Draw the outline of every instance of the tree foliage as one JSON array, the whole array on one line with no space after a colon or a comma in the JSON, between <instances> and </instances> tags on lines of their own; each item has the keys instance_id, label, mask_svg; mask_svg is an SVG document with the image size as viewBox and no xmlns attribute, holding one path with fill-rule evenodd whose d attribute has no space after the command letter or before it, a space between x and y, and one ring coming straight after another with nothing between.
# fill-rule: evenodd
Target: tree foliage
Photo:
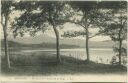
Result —
<instances>
[{"instance_id":1,"label":"tree foliage","mask_svg":"<svg viewBox=\"0 0 128 83\"><path fill-rule=\"evenodd\" d=\"M19 29L21 31L24 27L26 31L27 29L27 31L35 33L41 30L44 31L48 29L46 28L53 25L53 21L54 23L54 25L59 26L60 26L66 21L64 20L68 18L67 15L65 15L64 11L61 10L64 10L64 4L63 2L53 1L54 2L50 1L51 2L47 1L20 1L22 2L18 2L20 3L16 5L16 9L19 10L24 11L24 12L19 18L18 17L14 23L13 28L14 26L14 34L18 34L15 32L18 32Z\"/></svg>"},{"instance_id":2,"label":"tree foliage","mask_svg":"<svg viewBox=\"0 0 128 83\"><path fill-rule=\"evenodd\" d=\"M100 27L101 25L100 32L104 32L103 35L105 35L109 36L112 40L113 41L116 43L114 49L115 52L117 52L117 54L119 57L119 63L121 66L121 57L125 51L126 54L126 48L123 47L123 41L126 40L127 36L127 3L124 1L120 2L112 2L110 3L114 4L109 7L102 6L108 9L104 12L102 9L101 11L104 17L100 18L100 20L105 20L103 21L96 21L99 23L97 23Z\"/></svg>"}]
</instances>

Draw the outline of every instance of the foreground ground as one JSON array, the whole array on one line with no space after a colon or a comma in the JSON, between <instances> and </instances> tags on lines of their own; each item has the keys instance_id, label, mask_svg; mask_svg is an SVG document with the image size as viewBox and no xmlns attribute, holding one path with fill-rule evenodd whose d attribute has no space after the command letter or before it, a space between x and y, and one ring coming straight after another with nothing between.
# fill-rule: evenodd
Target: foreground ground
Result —
<instances>
[{"instance_id":1,"label":"foreground ground","mask_svg":"<svg viewBox=\"0 0 128 83\"><path fill-rule=\"evenodd\" d=\"M7 70L5 67L4 56L2 58L2 62L1 67L2 75L8 75L12 76L18 75L22 76L27 75L25 76L44 75L57 75L66 74L70 75L87 74L122 74L122 75L126 74L127 68L123 66L114 66L107 64L103 64L92 62L89 63L85 61L77 59L74 58L61 55L62 61L62 62L58 64L56 61L56 55L51 53L39 52L37 53L25 54L24 53L20 54L12 54L10 55L11 63L11 69Z\"/></svg>"}]
</instances>

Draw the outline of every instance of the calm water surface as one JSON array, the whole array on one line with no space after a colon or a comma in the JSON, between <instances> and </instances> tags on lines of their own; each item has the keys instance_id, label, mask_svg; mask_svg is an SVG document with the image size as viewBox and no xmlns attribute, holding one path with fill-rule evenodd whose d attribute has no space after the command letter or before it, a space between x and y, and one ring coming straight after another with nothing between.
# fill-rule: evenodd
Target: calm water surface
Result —
<instances>
[{"instance_id":1,"label":"calm water surface","mask_svg":"<svg viewBox=\"0 0 128 83\"><path fill-rule=\"evenodd\" d=\"M115 53L114 53L112 48L90 48L90 58L93 62L94 61L98 63L102 63L109 64L113 56L115 56ZM77 48L73 49L62 49L60 50L61 54L62 55L63 55L76 58L77 59L85 60L86 58L86 49L84 48ZM52 49L48 49L50 50L22 50L22 52L44 52L42 51L46 52L50 52L54 54L56 54L56 50Z\"/></svg>"}]
</instances>

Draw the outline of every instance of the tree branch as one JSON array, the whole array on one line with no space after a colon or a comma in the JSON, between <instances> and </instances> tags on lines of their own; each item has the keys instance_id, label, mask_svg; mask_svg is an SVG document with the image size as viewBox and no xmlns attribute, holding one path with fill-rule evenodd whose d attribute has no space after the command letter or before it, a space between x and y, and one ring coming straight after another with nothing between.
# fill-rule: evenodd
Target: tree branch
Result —
<instances>
[{"instance_id":1,"label":"tree branch","mask_svg":"<svg viewBox=\"0 0 128 83\"><path fill-rule=\"evenodd\" d=\"M103 31L104 32L100 32L88 38L92 38L105 32Z\"/></svg>"},{"instance_id":2,"label":"tree branch","mask_svg":"<svg viewBox=\"0 0 128 83\"><path fill-rule=\"evenodd\" d=\"M1 21L2 27L4 27L3 18L3 16L1 16Z\"/></svg>"},{"instance_id":3,"label":"tree branch","mask_svg":"<svg viewBox=\"0 0 128 83\"><path fill-rule=\"evenodd\" d=\"M127 18L123 23L124 26L127 21Z\"/></svg>"},{"instance_id":4,"label":"tree branch","mask_svg":"<svg viewBox=\"0 0 128 83\"><path fill-rule=\"evenodd\" d=\"M72 23L82 26L85 30L87 28L83 25L77 22L70 20L66 21Z\"/></svg>"},{"instance_id":5,"label":"tree branch","mask_svg":"<svg viewBox=\"0 0 128 83\"><path fill-rule=\"evenodd\" d=\"M107 29L104 31L98 33L88 38L92 38L103 33L107 30L110 28ZM100 26L99 28L101 28Z\"/></svg>"}]
</instances>

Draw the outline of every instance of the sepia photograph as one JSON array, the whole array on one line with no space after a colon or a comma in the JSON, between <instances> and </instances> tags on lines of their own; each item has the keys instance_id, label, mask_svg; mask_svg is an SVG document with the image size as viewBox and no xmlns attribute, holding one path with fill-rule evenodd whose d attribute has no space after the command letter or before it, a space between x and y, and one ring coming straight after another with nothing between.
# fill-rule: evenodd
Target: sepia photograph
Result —
<instances>
[{"instance_id":1,"label":"sepia photograph","mask_svg":"<svg viewBox=\"0 0 128 83\"><path fill-rule=\"evenodd\" d=\"M74 83L81 82L127 82L127 1L123 0L115 0L111 1L99 0L93 0L89 1L85 0L81 1L75 0L55 0L51 1L43 0L1 0L0 33L0 42L1 40L0 49L0 61L1 65L0 68L1 80L3 81L7 80L12 81L21 80L47 82L76 82Z\"/></svg>"}]
</instances>

